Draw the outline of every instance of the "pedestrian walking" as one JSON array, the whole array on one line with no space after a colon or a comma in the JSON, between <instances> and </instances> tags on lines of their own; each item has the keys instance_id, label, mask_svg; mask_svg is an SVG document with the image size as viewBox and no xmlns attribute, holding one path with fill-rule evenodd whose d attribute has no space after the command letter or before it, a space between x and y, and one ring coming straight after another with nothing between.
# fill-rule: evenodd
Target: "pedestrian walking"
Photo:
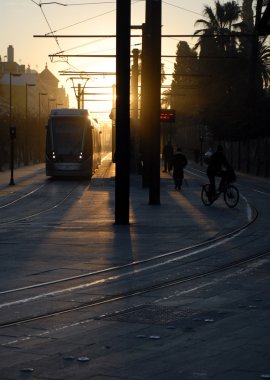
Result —
<instances>
[{"instance_id":1,"label":"pedestrian walking","mask_svg":"<svg viewBox=\"0 0 270 380\"><path fill-rule=\"evenodd\" d=\"M173 162L172 160L173 166L173 177L175 185L175 189L180 190L181 190L181 188L184 176L184 168L187 164L187 160L186 156L182 153L181 148L177 148L177 150L175 154L173 156Z\"/></svg>"},{"instance_id":2,"label":"pedestrian walking","mask_svg":"<svg viewBox=\"0 0 270 380\"><path fill-rule=\"evenodd\" d=\"M166 145L165 145L163 149L162 156L164 167L163 173L164 172L170 172L172 169L173 150L173 147L170 141L168 141Z\"/></svg>"}]
</instances>

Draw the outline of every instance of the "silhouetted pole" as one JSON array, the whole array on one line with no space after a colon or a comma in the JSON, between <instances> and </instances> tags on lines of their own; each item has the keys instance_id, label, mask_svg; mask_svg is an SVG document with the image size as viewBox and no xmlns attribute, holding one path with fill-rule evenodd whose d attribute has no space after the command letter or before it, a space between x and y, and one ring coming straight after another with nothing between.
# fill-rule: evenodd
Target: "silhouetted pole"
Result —
<instances>
[{"instance_id":1,"label":"silhouetted pole","mask_svg":"<svg viewBox=\"0 0 270 380\"><path fill-rule=\"evenodd\" d=\"M78 86L78 90L77 99L78 109L81 109L81 85L79 82Z\"/></svg>"},{"instance_id":2,"label":"silhouetted pole","mask_svg":"<svg viewBox=\"0 0 270 380\"><path fill-rule=\"evenodd\" d=\"M140 150L141 158L143 162L142 175L142 187L145 188L149 186L149 169L148 148L149 150L148 141L149 141L148 134L148 127L150 120L150 89L151 85L150 76L151 67L150 56L150 48L151 42L149 28L149 24L144 23L142 26L142 44L141 67L141 105L140 124L139 128L140 140Z\"/></svg>"},{"instance_id":3,"label":"silhouetted pole","mask_svg":"<svg viewBox=\"0 0 270 380\"><path fill-rule=\"evenodd\" d=\"M138 119L138 79L139 75L138 71L138 67L139 49L132 49L133 57L133 63L131 69L131 87L130 116L131 120L130 131L130 166L131 172L137 172L138 168L138 164L140 160L139 147L139 142Z\"/></svg>"},{"instance_id":4,"label":"silhouetted pole","mask_svg":"<svg viewBox=\"0 0 270 380\"><path fill-rule=\"evenodd\" d=\"M251 59L250 63L249 84L249 97L248 95L249 111L250 115L249 119L252 125L252 129L248 131L248 138L250 138L251 130L256 129L259 122L258 117L259 117L257 104L260 96L259 92L259 88L258 80L259 76L258 71L258 64L259 42L259 36L257 31L257 27L261 19L261 15L263 3L263 0L257 0L254 33L254 37L252 38ZM248 139L247 148L247 163L246 170L248 174L250 171L250 148L249 141Z\"/></svg>"},{"instance_id":5,"label":"silhouetted pole","mask_svg":"<svg viewBox=\"0 0 270 380\"><path fill-rule=\"evenodd\" d=\"M116 167L115 190L115 223L124 225L129 224L129 189L130 143L130 116L129 112L130 94L130 29L131 7L131 0L117 0L116 17Z\"/></svg>"},{"instance_id":6,"label":"silhouetted pole","mask_svg":"<svg viewBox=\"0 0 270 380\"><path fill-rule=\"evenodd\" d=\"M25 85L25 122L24 141L24 151L25 155L24 156L24 164L27 165L29 164L29 141L28 137L29 133L28 116L28 87L33 87L37 86L35 84L27 83Z\"/></svg>"},{"instance_id":7,"label":"silhouetted pole","mask_svg":"<svg viewBox=\"0 0 270 380\"><path fill-rule=\"evenodd\" d=\"M132 50L133 56L132 75L131 82L131 93L132 97L131 110L131 117L135 119L136 121L138 118L138 63L139 51L138 49L134 49Z\"/></svg>"},{"instance_id":8,"label":"silhouetted pole","mask_svg":"<svg viewBox=\"0 0 270 380\"><path fill-rule=\"evenodd\" d=\"M255 107L258 95L258 82L257 84L258 78L258 62L259 40L259 35L257 31L257 28L260 22L261 18L262 8L263 4L263 0L257 0L256 11L255 23L254 32L254 36L252 39L251 61L250 66L250 76L249 99L250 105L251 107ZM254 110L252 110L254 116ZM254 117L255 121L256 118Z\"/></svg>"},{"instance_id":9,"label":"silhouetted pole","mask_svg":"<svg viewBox=\"0 0 270 380\"><path fill-rule=\"evenodd\" d=\"M13 173L14 173L14 141L16 138L16 129L15 127L11 127L9 128L10 132L10 173L11 171L10 181L9 185L15 185Z\"/></svg>"},{"instance_id":10,"label":"silhouetted pole","mask_svg":"<svg viewBox=\"0 0 270 380\"><path fill-rule=\"evenodd\" d=\"M146 146L147 150L146 155L147 174L149 179L149 205L156 205L160 204L160 103L161 81L161 0L146 0L146 29L147 49L149 49L149 62L147 63L150 69L148 74L149 78L147 84L149 87L146 91L149 96L147 104L148 109L147 114L147 118L148 124L146 130Z\"/></svg>"},{"instance_id":11,"label":"silhouetted pole","mask_svg":"<svg viewBox=\"0 0 270 380\"><path fill-rule=\"evenodd\" d=\"M112 123L112 153L113 159L115 158L116 144L116 132L115 121L116 115L115 117L116 111L116 87L114 83L112 86L112 109L110 117L111 117Z\"/></svg>"}]
</instances>

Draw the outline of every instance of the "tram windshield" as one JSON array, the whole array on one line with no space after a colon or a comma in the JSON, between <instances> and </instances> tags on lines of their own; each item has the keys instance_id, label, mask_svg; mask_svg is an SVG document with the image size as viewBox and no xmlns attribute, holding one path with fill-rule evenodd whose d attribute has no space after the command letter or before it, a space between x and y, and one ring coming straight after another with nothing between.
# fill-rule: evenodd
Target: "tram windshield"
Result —
<instances>
[{"instance_id":1,"label":"tram windshield","mask_svg":"<svg viewBox=\"0 0 270 380\"><path fill-rule=\"evenodd\" d=\"M71 155L78 154L82 151L82 146L84 130L86 123L84 119L80 117L72 117L57 117L52 120L52 127L53 143L55 152L59 155Z\"/></svg>"}]
</instances>

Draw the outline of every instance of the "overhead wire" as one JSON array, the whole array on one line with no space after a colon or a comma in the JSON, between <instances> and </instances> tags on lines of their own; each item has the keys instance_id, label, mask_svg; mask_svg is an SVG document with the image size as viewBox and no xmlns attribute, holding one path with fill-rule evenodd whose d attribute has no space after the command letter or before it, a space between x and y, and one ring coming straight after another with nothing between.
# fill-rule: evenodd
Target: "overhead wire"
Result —
<instances>
[{"instance_id":1,"label":"overhead wire","mask_svg":"<svg viewBox=\"0 0 270 380\"><path fill-rule=\"evenodd\" d=\"M54 4L62 6L75 6L92 5L115 4L115 1L106 1L92 2L74 3L65 3L61 2L52 1L48 2L44 2L40 4L43 5L52 5ZM146 0L137 0L133 2L141 2ZM30 0L34 2L36 1L32 0Z\"/></svg>"},{"instance_id":2,"label":"overhead wire","mask_svg":"<svg viewBox=\"0 0 270 380\"><path fill-rule=\"evenodd\" d=\"M74 6L87 5L91 5L108 4L113 4L116 2L112 1L108 1L94 2L76 3L62 3L54 1L50 2L45 2L41 4L44 5L52 5L54 4L62 6Z\"/></svg>"},{"instance_id":3,"label":"overhead wire","mask_svg":"<svg viewBox=\"0 0 270 380\"><path fill-rule=\"evenodd\" d=\"M37 1L31 0L34 4L38 5L49 28L50 32L50 33L53 37L55 32L52 29L52 28L44 11L42 8L42 4L43 5L41 1L39 3L35 2ZM65 59L62 61L69 65L69 67L74 69L77 70L77 68L69 63L69 62L67 57L65 61ZM56 43L61 52L63 52L63 50L60 45L58 40L55 36L54 38ZM76 92L74 88L75 99L76 98L77 98Z\"/></svg>"},{"instance_id":4,"label":"overhead wire","mask_svg":"<svg viewBox=\"0 0 270 380\"><path fill-rule=\"evenodd\" d=\"M54 33L65 30L72 27L79 25L88 21L90 21L97 18L102 17L108 14L112 13L116 11L115 7L114 9L111 10L91 17L77 22L66 26L62 28L60 28L54 31ZM135 0L131 3L134 4L145 0ZM101 2L97 4L106 4L102 2ZM115 0L113 3L115 4ZM35 2L33 0L31 1ZM42 3L41 5L43 5Z\"/></svg>"},{"instance_id":5,"label":"overhead wire","mask_svg":"<svg viewBox=\"0 0 270 380\"><path fill-rule=\"evenodd\" d=\"M98 15L97 15L81 21L77 23L71 24L63 28L58 29L53 31L49 24L48 20L43 10L42 11L43 15L45 18L50 30L51 31L45 35L47 35L51 34L53 36L55 33L80 24L93 19L101 17L109 13L115 12L115 9L112 10ZM96 42L104 40L105 39L100 39L96 41L89 43L77 46L74 47L66 50L63 50L61 47L56 37L55 39L59 48L61 50L55 54L59 54L90 44L96 43ZM44 3L41 0L39 4L34 1L35 0L30 0L32 1L42 9L43 4L44 5L51 4L55 4L62 5L58 2L48 2ZM64 59L60 62L64 62L73 67L69 62L68 59ZM133 4L140 2L145 0L134 0ZM113 3L111 2L102 2L102 1L98 3L98 4ZM86 3L92 5L97 3L93 2L89 3L90 2ZM66 3L66 5L72 5L67 3ZM55 59L54 62L56 62Z\"/></svg>"},{"instance_id":6,"label":"overhead wire","mask_svg":"<svg viewBox=\"0 0 270 380\"><path fill-rule=\"evenodd\" d=\"M179 6L175 4L173 4L163 0L163 3L170 6L180 9L187 12L201 16L202 16L202 14L195 11L190 10L186 8Z\"/></svg>"},{"instance_id":7,"label":"overhead wire","mask_svg":"<svg viewBox=\"0 0 270 380\"><path fill-rule=\"evenodd\" d=\"M92 5L115 4L115 1L86 2L78 3L56 2L58 1L45 2L39 1L39 3L34 0L30 0L35 4L40 7L41 11L46 22L49 28L50 32L45 35L51 34L53 37L55 33L63 30L79 25L86 22L106 15L112 13L116 11L116 9L111 10L89 18L80 21L58 29L57 30L53 30L45 13L42 7L45 5L58 5L67 7L69 6ZM185 8L168 2L166 1L162 1L167 5L177 8L190 13L196 14L201 16L201 14L199 13ZM64 53L65 51L69 51L81 47L89 44L85 44L65 50L62 49L58 40L57 37L54 37L56 43L60 51L56 54ZM78 69L69 63L68 58L62 61L69 65L70 68ZM144 1L146 0L135 0L131 3L133 4ZM101 40L93 42L91 43L99 42Z\"/></svg>"}]
</instances>

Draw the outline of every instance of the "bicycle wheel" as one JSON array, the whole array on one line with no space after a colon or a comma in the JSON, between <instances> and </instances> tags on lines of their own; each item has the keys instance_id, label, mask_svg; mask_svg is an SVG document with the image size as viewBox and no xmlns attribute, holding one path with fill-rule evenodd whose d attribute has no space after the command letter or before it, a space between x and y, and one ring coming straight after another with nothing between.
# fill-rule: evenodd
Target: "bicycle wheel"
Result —
<instances>
[{"instance_id":1,"label":"bicycle wheel","mask_svg":"<svg viewBox=\"0 0 270 380\"><path fill-rule=\"evenodd\" d=\"M227 185L225 190L224 193L224 200L227 206L231 208L233 208L238 204L239 198L239 192L237 188L233 185L229 185L231 184Z\"/></svg>"},{"instance_id":2,"label":"bicycle wheel","mask_svg":"<svg viewBox=\"0 0 270 380\"><path fill-rule=\"evenodd\" d=\"M201 199L204 205L206 206L210 206L214 201L214 200L210 198L210 185L208 184L206 184L202 186L201 195Z\"/></svg>"}]
</instances>

